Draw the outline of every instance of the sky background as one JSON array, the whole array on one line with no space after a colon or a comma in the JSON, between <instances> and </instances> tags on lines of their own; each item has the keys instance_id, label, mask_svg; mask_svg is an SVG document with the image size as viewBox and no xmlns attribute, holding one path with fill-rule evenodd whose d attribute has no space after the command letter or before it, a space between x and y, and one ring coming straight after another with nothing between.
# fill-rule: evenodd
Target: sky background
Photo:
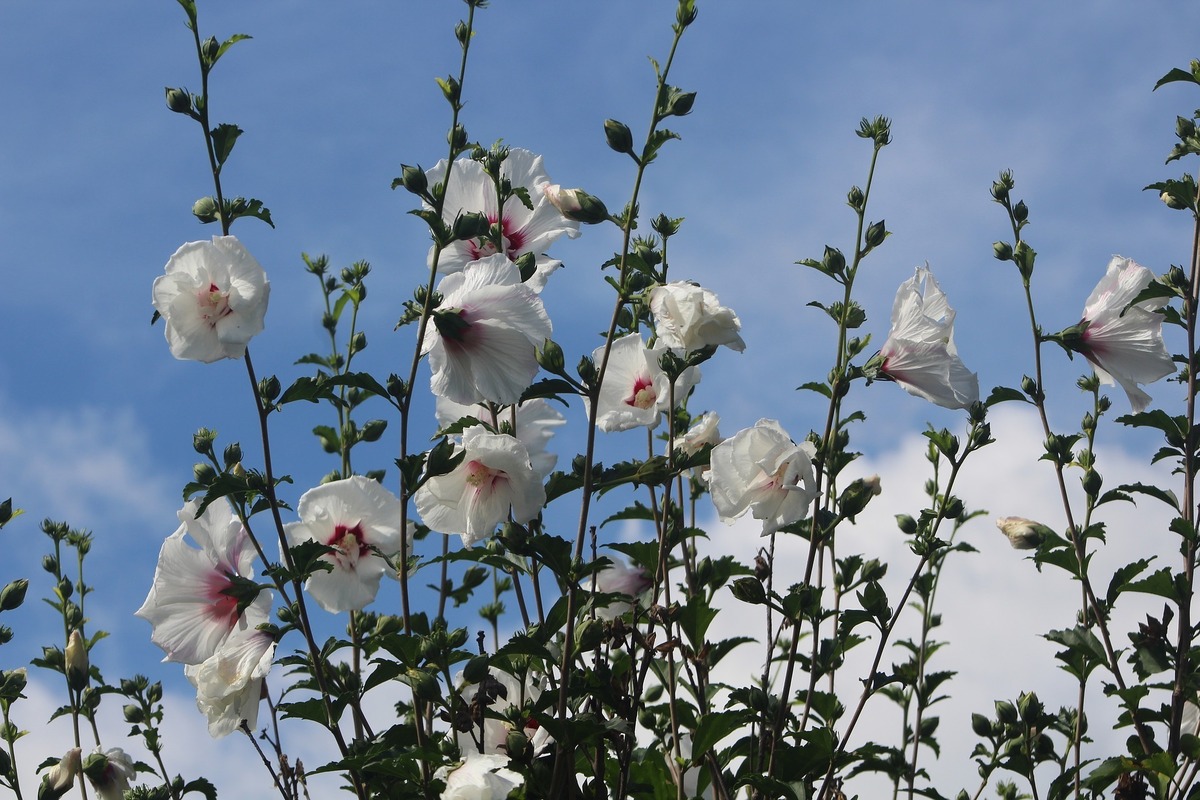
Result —
<instances>
[{"instance_id":1,"label":"sky background","mask_svg":"<svg viewBox=\"0 0 1200 800\"><path fill-rule=\"evenodd\" d=\"M727 436L763 417L778 418L797 440L820 422L821 407L794 387L825 375L832 359L831 324L806 302L834 299L834 285L793 262L820 255L826 244L852 250L855 218L843 203L848 188L864 183L871 147L852 134L862 116L888 115L894 141L881 155L869 212L894 234L864 265L858 287L876 349L884 339L895 288L927 261L958 312L957 348L986 391L1032 370L1019 277L990 250L1008 223L987 192L999 171L1011 168L1032 216L1025 235L1039 253L1035 287L1039 317L1050 331L1072 324L1114 252L1160 272L1189 260L1190 223L1141 187L1181 171L1162 163L1173 142L1174 118L1200 105L1196 88L1178 84L1150 92L1158 77L1196 57L1200 7L1175 3L726 2L708 1L680 47L671 82L699 94L692 116L669 121L683 139L665 147L640 196L643 214L687 218L671 247L672 275L701 282L741 315L747 350L710 361L692 407L717 410ZM256 429L243 364L175 362L150 319L150 285L179 244L219 232L191 217L191 203L212 190L198 126L163 106L163 86L200 87L190 35L174 2L38 3L9 0L0 7L0 272L6 279L0 338L0 493L28 512L1 533L0 584L25 575L33 580L27 607L9 620L17 637L0 650L0 667L14 668L39 652L50 619L33 598L47 593L38 520L64 519L93 531L91 624L114 634L94 655L109 680L143 671L169 686L167 767L191 777L206 771L228 797L259 797L266 780L244 740L210 743L178 668L160 664L145 624L132 616L150 584L160 541L175 528L181 487L192 475L191 433L206 425L255 454ZM200 0L202 35L252 34L223 58L210 84L212 119L246 130L224 171L225 192L263 199L277 228L244 219L233 227L273 282L266 331L251 344L257 370L291 382L301 354L324 349L319 294L299 255L327 253L337 268L363 258L374 265L361 321L371 341L363 362L382 375L406 368L414 331L391 328L423 272L428 241L409 194L388 188L404 163L430 167L444 155L448 109L432 79L458 70L452 27L467 9L462 3L300 3ZM552 181L586 188L617 209L628 199L634 168L604 145L602 121L617 117L642 136L652 101L653 74L645 56L665 57L675 3L616 0L597 4L499 1L479 15L464 92L468 135L541 152ZM1035 688L1054 706L1072 696L1039 633L1072 624L1077 591L1060 574L1037 575L984 518L963 533L982 552L956 558L944 585L943 667L961 670L943 714L944 760L929 768L943 794L971 787L969 712ZM853 431L862 474L880 473L885 491L854 532L902 581L912 564L891 515L920 510L925 423L961 428L962 419L883 383L855 394L869 421ZM1048 466L1036 462L1041 436L1028 409L1000 408L993 421L999 443L969 462L962 492L970 507L1059 523ZM570 362L596 346L612 303L597 268L620 244L614 229L590 229L550 251L567 264L542 295ZM330 414L293 405L272 421L280 470L296 477L291 501L336 465L307 432ZM1173 552L1162 523L1145 509L1115 509L1101 571L1135 555ZM37 675L17 722L36 731L22 757L28 766L66 749L66 722L42 728L59 685ZM1106 428L1100 466L1109 485L1143 478L1153 438ZM1084 409L1073 383L1086 366L1050 353L1053 424L1070 430ZM712 547L752 558L759 542L754 523L712 528ZM1179 387L1160 383L1149 392L1168 408L1179 408ZM643 438L625 433L605 443L611 453L634 451ZM899 724L883 713L864 736L893 737ZM388 466L394 437L366 453ZM580 446L568 435L555 446L566 461ZM577 437L583 413L567 411Z\"/></svg>"}]
</instances>

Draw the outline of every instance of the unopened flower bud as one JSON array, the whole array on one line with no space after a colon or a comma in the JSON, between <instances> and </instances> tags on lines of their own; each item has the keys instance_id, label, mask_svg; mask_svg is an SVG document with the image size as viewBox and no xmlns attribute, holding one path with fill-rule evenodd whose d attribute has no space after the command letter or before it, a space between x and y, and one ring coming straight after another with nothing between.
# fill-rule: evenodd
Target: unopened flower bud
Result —
<instances>
[{"instance_id":1,"label":"unopened flower bud","mask_svg":"<svg viewBox=\"0 0 1200 800\"><path fill-rule=\"evenodd\" d=\"M167 106L172 112L191 115L193 112L193 106L190 94L184 90L179 88L165 87L165 100Z\"/></svg>"},{"instance_id":2,"label":"unopened flower bud","mask_svg":"<svg viewBox=\"0 0 1200 800\"><path fill-rule=\"evenodd\" d=\"M216 58L220 48L220 44L215 37L211 36L203 42L201 46L201 52L206 61L210 64Z\"/></svg>"},{"instance_id":3,"label":"unopened flower bud","mask_svg":"<svg viewBox=\"0 0 1200 800\"><path fill-rule=\"evenodd\" d=\"M1012 259L1013 255L1013 249L1011 245L1005 242L998 241L993 244L994 257L999 260L1004 261L1008 261Z\"/></svg>"},{"instance_id":4,"label":"unopened flower bud","mask_svg":"<svg viewBox=\"0 0 1200 800\"><path fill-rule=\"evenodd\" d=\"M596 224L608 220L610 216L604 203L594 196L579 188L565 189L556 184L542 184L540 188L549 203L567 219L587 224Z\"/></svg>"},{"instance_id":5,"label":"unopened flower bud","mask_svg":"<svg viewBox=\"0 0 1200 800\"><path fill-rule=\"evenodd\" d=\"M632 153L632 135L628 126L614 119L609 119L604 122L606 140L611 149L619 153Z\"/></svg>"},{"instance_id":6,"label":"unopened flower bud","mask_svg":"<svg viewBox=\"0 0 1200 800\"><path fill-rule=\"evenodd\" d=\"M865 200L864 194L860 187L854 185L849 191L847 197L847 203L852 209L861 210Z\"/></svg>"},{"instance_id":7,"label":"unopened flower bud","mask_svg":"<svg viewBox=\"0 0 1200 800\"><path fill-rule=\"evenodd\" d=\"M28 579L18 579L6 585L0 592L0 611L11 611L21 606L25 598L28 586Z\"/></svg>"},{"instance_id":8,"label":"unopened flower bud","mask_svg":"<svg viewBox=\"0 0 1200 800\"><path fill-rule=\"evenodd\" d=\"M68 681L71 688L77 691L82 690L88 683L89 660L87 646L79 629L77 628L71 631L65 651L65 668Z\"/></svg>"},{"instance_id":9,"label":"unopened flower bud","mask_svg":"<svg viewBox=\"0 0 1200 800\"><path fill-rule=\"evenodd\" d=\"M211 197L202 197L193 204L192 213L202 222L213 222L219 217L219 210L216 201Z\"/></svg>"},{"instance_id":10,"label":"unopened flower bud","mask_svg":"<svg viewBox=\"0 0 1200 800\"><path fill-rule=\"evenodd\" d=\"M766 594L761 582L757 578L749 577L743 577L734 581L731 586L732 592L737 599L750 604L762 604L766 602Z\"/></svg>"},{"instance_id":11,"label":"unopened flower bud","mask_svg":"<svg viewBox=\"0 0 1200 800\"><path fill-rule=\"evenodd\" d=\"M1098 495L1103 484L1103 480L1101 474L1093 469L1089 469L1085 473L1082 479L1082 484L1085 491L1088 495L1093 497Z\"/></svg>"},{"instance_id":12,"label":"unopened flower bud","mask_svg":"<svg viewBox=\"0 0 1200 800\"><path fill-rule=\"evenodd\" d=\"M63 758L44 775L38 791L38 800L57 800L65 795L73 787L75 779L81 769L81 749L77 747L67 751Z\"/></svg>"},{"instance_id":13,"label":"unopened flower bud","mask_svg":"<svg viewBox=\"0 0 1200 800\"><path fill-rule=\"evenodd\" d=\"M865 237L866 244L871 248L879 247L887 236L888 232L885 227L885 222L883 220L871 224L868 228Z\"/></svg>"},{"instance_id":14,"label":"unopened flower bud","mask_svg":"<svg viewBox=\"0 0 1200 800\"><path fill-rule=\"evenodd\" d=\"M1035 549L1052 534L1051 530L1040 523L1022 517L1004 517L996 519L996 525L1008 538L1012 547L1019 550Z\"/></svg>"},{"instance_id":15,"label":"unopened flower bud","mask_svg":"<svg viewBox=\"0 0 1200 800\"><path fill-rule=\"evenodd\" d=\"M565 369L564 355L561 346L549 339L545 339L543 346L535 352L536 361L543 369L552 374L562 375Z\"/></svg>"},{"instance_id":16,"label":"unopened flower bud","mask_svg":"<svg viewBox=\"0 0 1200 800\"><path fill-rule=\"evenodd\" d=\"M452 227L453 236L457 240L472 240L488 234L490 224L486 216L477 212L467 212L459 215L454 221Z\"/></svg>"},{"instance_id":17,"label":"unopened flower bud","mask_svg":"<svg viewBox=\"0 0 1200 800\"><path fill-rule=\"evenodd\" d=\"M201 462L194 465L193 474L195 482L206 486L211 484L216 479L216 470L209 464Z\"/></svg>"},{"instance_id":18,"label":"unopened flower bud","mask_svg":"<svg viewBox=\"0 0 1200 800\"><path fill-rule=\"evenodd\" d=\"M899 529L906 535L912 535L916 533L918 528L916 520L911 516L907 514L898 514L895 518Z\"/></svg>"},{"instance_id":19,"label":"unopened flower bud","mask_svg":"<svg viewBox=\"0 0 1200 800\"><path fill-rule=\"evenodd\" d=\"M1026 221L1028 217L1028 208L1024 201L1019 201L1013 208L1013 218L1019 223Z\"/></svg>"},{"instance_id":20,"label":"unopened flower bud","mask_svg":"<svg viewBox=\"0 0 1200 800\"><path fill-rule=\"evenodd\" d=\"M393 189L397 185L402 185L408 192L418 195L424 195L428 188L428 179L425 171L418 166L402 165L401 177L397 181L393 183Z\"/></svg>"}]
</instances>

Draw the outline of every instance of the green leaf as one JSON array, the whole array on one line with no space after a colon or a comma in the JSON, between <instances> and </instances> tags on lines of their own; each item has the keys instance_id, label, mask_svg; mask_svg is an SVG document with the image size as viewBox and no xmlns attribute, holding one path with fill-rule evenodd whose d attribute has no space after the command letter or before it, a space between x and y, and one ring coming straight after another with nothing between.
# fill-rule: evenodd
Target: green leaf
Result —
<instances>
[{"instance_id":1,"label":"green leaf","mask_svg":"<svg viewBox=\"0 0 1200 800\"><path fill-rule=\"evenodd\" d=\"M232 151L237 139L244 131L234 124L222 124L214 128L211 132L216 160L219 168L225 162Z\"/></svg>"},{"instance_id":2,"label":"green leaf","mask_svg":"<svg viewBox=\"0 0 1200 800\"><path fill-rule=\"evenodd\" d=\"M989 408L1003 402L1018 401L1029 403L1033 402L1020 391L1009 387L998 386L993 388L990 394L984 404Z\"/></svg>"},{"instance_id":3,"label":"green leaf","mask_svg":"<svg viewBox=\"0 0 1200 800\"><path fill-rule=\"evenodd\" d=\"M1178 500L1174 492L1170 490L1165 490L1156 486L1137 482L1139 483L1123 484L1117 487L1117 490L1129 493L1136 493L1143 494L1158 499L1167 504L1177 511L1179 510L1179 505Z\"/></svg>"},{"instance_id":4,"label":"green leaf","mask_svg":"<svg viewBox=\"0 0 1200 800\"><path fill-rule=\"evenodd\" d=\"M1151 559L1139 559L1120 568L1114 573L1109 585L1105 600L1107 605L1111 607L1119 595L1128 590L1128 584L1131 579L1142 572L1149 566Z\"/></svg>"},{"instance_id":5,"label":"green leaf","mask_svg":"<svg viewBox=\"0 0 1200 800\"><path fill-rule=\"evenodd\" d=\"M725 711L717 711L702 715L693 735L692 745L693 763L698 765L705 757L720 741L754 720L754 714L745 708Z\"/></svg>"},{"instance_id":6,"label":"green leaf","mask_svg":"<svg viewBox=\"0 0 1200 800\"><path fill-rule=\"evenodd\" d=\"M1144 593L1159 596L1179 603L1179 595L1173 575L1169 568L1164 568L1141 580L1127 583L1125 591Z\"/></svg>"},{"instance_id":7,"label":"green leaf","mask_svg":"<svg viewBox=\"0 0 1200 800\"><path fill-rule=\"evenodd\" d=\"M1194 74L1178 68L1174 68L1158 80L1153 88L1156 90L1164 85L1175 82L1185 82L1200 83Z\"/></svg>"},{"instance_id":8,"label":"green leaf","mask_svg":"<svg viewBox=\"0 0 1200 800\"><path fill-rule=\"evenodd\" d=\"M223 42L218 49L211 63L215 64L227 50L235 44L240 41L251 39L252 37L246 34L235 34Z\"/></svg>"}]
</instances>

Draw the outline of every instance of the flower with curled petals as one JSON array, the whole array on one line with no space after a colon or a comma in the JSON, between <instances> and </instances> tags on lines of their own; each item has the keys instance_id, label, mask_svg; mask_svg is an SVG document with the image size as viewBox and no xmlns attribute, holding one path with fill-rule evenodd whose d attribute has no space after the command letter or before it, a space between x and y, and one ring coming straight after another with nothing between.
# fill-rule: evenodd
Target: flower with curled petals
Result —
<instances>
[{"instance_id":1,"label":"flower with curled petals","mask_svg":"<svg viewBox=\"0 0 1200 800\"><path fill-rule=\"evenodd\" d=\"M402 507L399 500L375 480L357 475L342 480L332 481L309 490L302 495L296 508L301 521L287 524L284 528L289 544L294 546L307 541L316 541L333 549L321 557L333 569L316 571L306 580L305 589L325 610L333 613L362 609L375 599L383 575L393 572L384 557L396 557L401 547L400 523Z\"/></svg>"},{"instance_id":2,"label":"flower with curled petals","mask_svg":"<svg viewBox=\"0 0 1200 800\"><path fill-rule=\"evenodd\" d=\"M879 356L881 360L880 373L897 383L909 393L946 408L967 408L979 400L978 376L968 370L958 355L953 338L954 311L950 306L928 267L918 267L914 276L899 287L894 303L889 334Z\"/></svg>"},{"instance_id":3,"label":"flower with curled petals","mask_svg":"<svg viewBox=\"0 0 1200 800\"><path fill-rule=\"evenodd\" d=\"M816 450L810 441L795 444L776 420L761 419L751 428L745 429L713 448L710 458L710 469L706 474L712 498L721 520L729 524L748 511L763 523L763 535L770 534L789 524L804 519L817 492L812 460Z\"/></svg>"},{"instance_id":4,"label":"flower with curled petals","mask_svg":"<svg viewBox=\"0 0 1200 800\"><path fill-rule=\"evenodd\" d=\"M512 435L491 433L482 426L473 426L463 431L461 444L455 450L463 454L462 462L449 473L431 477L415 492L414 501L422 520L430 529L446 534L458 533L467 547L490 536L498 525L510 517L517 523L528 522L540 513L546 500L545 490L540 478L533 469L525 446Z\"/></svg>"},{"instance_id":5,"label":"flower with curled petals","mask_svg":"<svg viewBox=\"0 0 1200 800\"><path fill-rule=\"evenodd\" d=\"M197 707L207 717L210 736L220 738L240 728L244 721L252 731L256 726L263 681L271 668L276 643L272 635L257 627L269 621L267 614L259 609L252 609L246 614L248 624L231 635L213 655L199 664L189 665L184 668L185 675L197 690Z\"/></svg>"},{"instance_id":6,"label":"flower with curled petals","mask_svg":"<svg viewBox=\"0 0 1200 800\"><path fill-rule=\"evenodd\" d=\"M552 327L540 297L521 281L517 268L506 256L497 254L469 264L461 271L443 278L437 289L443 299L425 333L421 353L430 355L431 389L434 394L462 404L473 404L486 401L507 405L516 404L537 373L536 351L552 334Z\"/></svg>"},{"instance_id":7,"label":"flower with curled petals","mask_svg":"<svg viewBox=\"0 0 1200 800\"><path fill-rule=\"evenodd\" d=\"M544 480L554 468L557 462L557 454L548 451L547 446L554 434L555 429L567 423L564 416L545 399L539 398L528 400L515 407L510 406L503 409L494 421L490 411L486 405L464 405L439 397L436 401L435 411L438 423L443 428L469 416L498 428L506 423L514 426L516 438L526 447L533 470Z\"/></svg>"},{"instance_id":8,"label":"flower with curled petals","mask_svg":"<svg viewBox=\"0 0 1200 800\"><path fill-rule=\"evenodd\" d=\"M464 753L464 760L457 768L442 767L435 773L434 778L445 782L445 789L440 796L441 800L504 800L516 789L524 784L524 777L507 767L510 761L507 755L481 753L469 750Z\"/></svg>"},{"instance_id":9,"label":"flower with curled petals","mask_svg":"<svg viewBox=\"0 0 1200 800\"><path fill-rule=\"evenodd\" d=\"M564 235L575 239L579 234L579 223L565 218L544 195L539 187L549 182L543 167L542 157L520 148L510 148L500 168L501 176L508 179L513 187L525 188L532 208L527 207L516 195L505 202L502 209L498 209L496 187L480 162L465 157L454 162L445 194L442 215L448 226L463 213L481 213L492 225L501 222L505 256L512 261L529 252L535 255L535 272L526 283L533 291L541 292L550 274L562 266L561 262L544 255L551 244ZM486 238L454 241L442 250L438 262L438 272L448 275L462 270L472 262L498 253L494 243ZM444 159L427 172L427 181L432 186L445 178L448 163ZM431 248L428 261L432 266L435 250Z\"/></svg>"},{"instance_id":10,"label":"flower with curled petals","mask_svg":"<svg viewBox=\"0 0 1200 800\"><path fill-rule=\"evenodd\" d=\"M740 335L740 320L732 310L720 305L717 295L711 291L691 282L677 281L655 286L649 296L649 305L655 321L655 332L659 345L691 352L710 346L723 345L738 352L745 350L745 344Z\"/></svg>"},{"instance_id":11,"label":"flower with curled petals","mask_svg":"<svg viewBox=\"0 0 1200 800\"><path fill-rule=\"evenodd\" d=\"M201 241L185 243L169 259L164 274L154 281L152 294L155 310L165 319L165 333L172 355L181 360L194 360L209 363L225 358L242 358L251 338L262 331L270 289L264 270L234 236L216 236L209 242Z\"/></svg>"},{"instance_id":12,"label":"flower with curled petals","mask_svg":"<svg viewBox=\"0 0 1200 800\"><path fill-rule=\"evenodd\" d=\"M177 513L182 525L162 544L151 589L144 604L134 613L152 624L151 640L166 652L165 660L195 665L209 658L234 631L245 627L246 623L238 609L237 587L254 577L255 550L245 529L224 500L212 502L198 518L198 504L191 500ZM262 590L253 601L252 607L259 607L264 615L270 611L272 594ZM199 548L188 545L185 536L189 537Z\"/></svg>"}]
</instances>

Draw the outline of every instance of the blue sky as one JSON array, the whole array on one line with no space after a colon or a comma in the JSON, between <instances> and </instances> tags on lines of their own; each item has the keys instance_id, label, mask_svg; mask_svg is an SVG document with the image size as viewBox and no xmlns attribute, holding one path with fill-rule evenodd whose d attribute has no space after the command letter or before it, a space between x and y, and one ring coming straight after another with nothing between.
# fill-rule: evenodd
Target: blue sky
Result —
<instances>
[{"instance_id":1,"label":"blue sky","mask_svg":"<svg viewBox=\"0 0 1200 800\"><path fill-rule=\"evenodd\" d=\"M826 243L850 250L854 219L842 202L847 188L864 180L870 148L852 134L861 116L890 116L894 142L882 155L870 212L895 233L864 267L860 298L879 346L896 287L927 260L958 312L958 348L985 388L1018 382L1030 359L1019 282L1011 267L992 260L990 243L1006 234L1006 220L987 192L1000 169L1013 169L1033 222L1026 234L1038 252L1038 312L1050 330L1072 325L1112 253L1130 256L1159 273L1188 259L1189 223L1140 188L1180 170L1163 164L1177 116L1199 105L1195 90L1176 85L1150 93L1157 78L1194 57L1200 8L1162 2L1012 3L709 3L679 49L672 82L699 95L693 115L670 123L682 136L650 170L642 210L688 218L672 247L673 274L701 281L741 315L747 351L711 361L697 403L720 412L726 436L762 417L778 417L796 438L817 425L813 400L791 390L826 373L831 356L830 327L806 302L833 297L832 286L792 262L819 255ZM191 433L203 424L251 448L256 436L241 363L176 363L150 320L150 283L179 244L218 232L195 222L189 207L210 189L198 126L164 109L162 86L199 86L182 10L173 2L36 3L0 3L0 267L7 280L0 341L0 497L12 496L29 515L6 529L0 583L23 574L40 580L38 519L64 518L95 531L96 623L119 637L103 654L110 677L148 670L156 656L144 624L130 616L148 587L160 538L174 529L179 489L192 472ZM363 258L374 264L364 322L372 343L366 360L384 375L407 361L412 331L390 332L403 300L423 276L427 241L407 194L388 188L403 162L431 166L443 155L448 112L432 78L457 69L453 24L466 10L462 3L246 3L200 0L202 34L252 34L224 57L211 83L213 119L246 129L225 171L226 192L262 198L278 228L241 220L233 229L267 270L273 285L266 331L251 346L259 373L296 377L295 357L323 346L315 281L303 272L300 253L327 253L338 267ZM465 123L472 138L541 152L553 181L585 187L617 209L628 199L632 165L604 147L601 122L613 116L643 131L654 85L646 55L664 56L674 3L619 0L596 4L499 1L480 14L465 89ZM592 350L610 308L596 268L620 244L613 231L591 229L551 251L567 264L543 295L569 356ZM959 419L885 384L859 393L870 420L854 434L877 464L900 463L926 421L957 426ZM279 451L298 494L334 466L307 432L324 418L293 407L274 421ZM1071 425L1082 411L1070 387L1083 366L1055 356L1058 424ZM16 666L37 650L32 629L18 627L18 639L0 651L0 666ZM1137 455L1153 443L1113 431L1113 442ZM1006 514L1010 512L1005 496L976 503ZM1170 400L1176 387L1160 384L1149 393ZM372 452L385 465L393 457L383 445Z\"/></svg>"}]
</instances>

